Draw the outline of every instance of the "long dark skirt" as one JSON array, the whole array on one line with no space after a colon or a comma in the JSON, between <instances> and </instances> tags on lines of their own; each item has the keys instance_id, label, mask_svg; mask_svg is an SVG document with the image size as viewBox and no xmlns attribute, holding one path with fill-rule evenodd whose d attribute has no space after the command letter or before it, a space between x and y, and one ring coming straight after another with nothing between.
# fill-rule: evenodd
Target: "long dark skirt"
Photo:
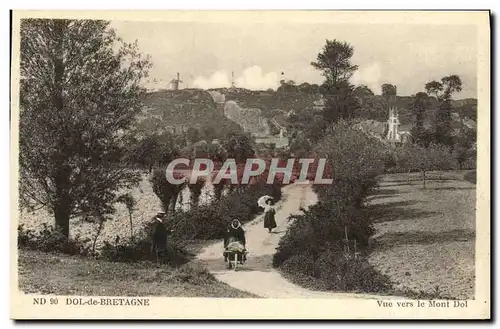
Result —
<instances>
[{"instance_id":1,"label":"long dark skirt","mask_svg":"<svg viewBox=\"0 0 500 329\"><path fill-rule=\"evenodd\" d=\"M265 213L264 220L264 228L273 229L271 228L276 228L277 226L275 219L275 212L273 208Z\"/></svg>"}]
</instances>

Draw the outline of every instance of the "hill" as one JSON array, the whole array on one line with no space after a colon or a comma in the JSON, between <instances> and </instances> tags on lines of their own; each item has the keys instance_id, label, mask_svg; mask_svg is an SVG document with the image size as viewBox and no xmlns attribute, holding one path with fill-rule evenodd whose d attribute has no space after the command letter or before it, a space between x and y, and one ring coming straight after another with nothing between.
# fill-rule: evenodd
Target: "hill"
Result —
<instances>
[{"instance_id":1,"label":"hill","mask_svg":"<svg viewBox=\"0 0 500 329\"><path fill-rule=\"evenodd\" d=\"M213 98L207 91L196 89L184 89L175 91L169 90L156 91L148 93L144 101L145 107L139 118L140 123L147 129L165 129L174 132L186 131L190 128L202 129L207 134L214 135L209 139L219 138L232 131L241 131L242 129L239 125L225 116L222 108L218 107Z\"/></svg>"},{"instance_id":2,"label":"hill","mask_svg":"<svg viewBox=\"0 0 500 329\"><path fill-rule=\"evenodd\" d=\"M148 129L168 129L174 132L181 131L186 132L189 127L200 129L213 138L219 138L231 131L249 131L255 136L267 136L279 134L279 130L273 122L283 126L287 126L287 114L292 113L297 113L305 111L321 111L323 104L322 95L314 91L286 90L251 90L240 88L215 88L210 90L191 89L155 91L148 94L145 100L146 106L140 118L141 123ZM356 116L362 119L384 122L388 119L387 106L381 95L358 95L361 107ZM477 100L472 98L458 100L452 100L454 128L459 128L464 125L475 130L477 114ZM397 96L391 105L399 108L399 117L401 124L401 130L411 130L415 120L411 106L414 96ZM429 127L433 124L438 103L436 99L432 98L424 116L424 125Z\"/></svg>"},{"instance_id":3,"label":"hill","mask_svg":"<svg viewBox=\"0 0 500 329\"><path fill-rule=\"evenodd\" d=\"M263 91L257 91L240 88L220 88L216 89L211 89L219 92L225 95L226 101L236 101L241 108L256 108L261 110L263 116L267 118L273 117L274 111L272 110L295 111L314 108L314 103L321 99L321 95L318 93L312 93L297 91L286 91L288 92L269 90Z\"/></svg>"}]
</instances>

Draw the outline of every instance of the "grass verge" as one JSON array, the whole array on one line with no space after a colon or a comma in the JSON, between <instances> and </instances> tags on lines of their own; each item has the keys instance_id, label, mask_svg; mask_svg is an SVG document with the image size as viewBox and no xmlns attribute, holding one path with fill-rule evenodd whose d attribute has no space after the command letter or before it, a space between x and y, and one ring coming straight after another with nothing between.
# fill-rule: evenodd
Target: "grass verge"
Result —
<instances>
[{"instance_id":1,"label":"grass verge","mask_svg":"<svg viewBox=\"0 0 500 329\"><path fill-rule=\"evenodd\" d=\"M19 277L19 288L26 293L40 293L44 294L94 296L147 296L182 297L256 298L257 296L238 290L218 281L203 267L192 265L186 265L176 268L165 266L158 266L154 263L146 262L140 262L131 264L102 261L81 257L27 250L20 250L18 259Z\"/></svg>"}]
</instances>

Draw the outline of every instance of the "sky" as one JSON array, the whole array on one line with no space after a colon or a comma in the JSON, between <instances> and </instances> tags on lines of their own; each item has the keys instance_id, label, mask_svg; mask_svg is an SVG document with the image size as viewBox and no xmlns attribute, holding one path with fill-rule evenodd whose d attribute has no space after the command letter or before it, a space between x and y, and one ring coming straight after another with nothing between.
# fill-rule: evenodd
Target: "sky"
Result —
<instances>
[{"instance_id":1,"label":"sky","mask_svg":"<svg viewBox=\"0 0 500 329\"><path fill-rule=\"evenodd\" d=\"M354 48L352 63L360 67L350 81L355 84L365 84L376 94L380 94L382 83L396 84L398 95L411 95L424 90L425 83L452 74L460 75L464 88L455 98L476 97L477 73L477 30L474 25L440 24L382 24L322 22L290 22L262 20L250 23L218 22L112 21L112 26L125 41L130 42L137 40L141 52L151 55L152 67L147 88L169 88L169 82L180 72L181 88L202 88L229 87L233 70L237 87L259 90L278 87L280 79L293 80L298 84L305 82L320 84L324 79L310 64L321 50L327 38L349 42Z\"/></svg>"}]
</instances>

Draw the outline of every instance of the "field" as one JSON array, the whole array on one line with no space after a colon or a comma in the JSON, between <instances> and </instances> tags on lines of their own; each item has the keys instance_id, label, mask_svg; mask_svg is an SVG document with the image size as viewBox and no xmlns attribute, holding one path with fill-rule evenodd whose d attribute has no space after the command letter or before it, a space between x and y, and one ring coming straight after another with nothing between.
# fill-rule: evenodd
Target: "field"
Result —
<instances>
[{"instance_id":1,"label":"field","mask_svg":"<svg viewBox=\"0 0 500 329\"><path fill-rule=\"evenodd\" d=\"M26 293L46 293L60 295L127 296L202 297L218 297L233 298L252 297L256 296L238 290L218 281L202 267L193 265L174 268L148 263L137 263L131 264L100 261L85 258L39 252L35 251L19 250L19 288Z\"/></svg>"},{"instance_id":2,"label":"field","mask_svg":"<svg viewBox=\"0 0 500 329\"><path fill-rule=\"evenodd\" d=\"M429 177L438 178L426 182L426 189L422 189L422 183L418 180L418 174L412 174L409 185L404 174L385 175L378 192L369 199L369 210L372 214L376 229L370 261L378 271L389 276L396 290L402 291L423 292L440 296L463 299L474 298L475 264L475 185L463 179L465 172L447 172L443 173L430 173Z\"/></svg>"}]
</instances>

